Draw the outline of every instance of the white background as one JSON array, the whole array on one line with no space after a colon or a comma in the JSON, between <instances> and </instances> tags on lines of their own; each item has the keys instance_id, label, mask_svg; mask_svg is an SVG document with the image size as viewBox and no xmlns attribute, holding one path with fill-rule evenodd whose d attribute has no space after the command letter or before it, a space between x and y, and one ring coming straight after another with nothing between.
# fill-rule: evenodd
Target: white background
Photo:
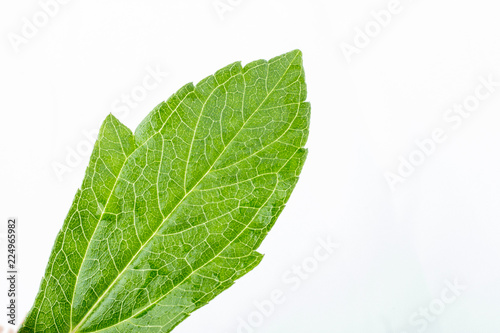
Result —
<instances>
[{"instance_id":1,"label":"white background","mask_svg":"<svg viewBox=\"0 0 500 333\"><path fill-rule=\"evenodd\" d=\"M9 39L22 34L23 26L42 10L39 1L2 1L0 8L0 157L0 219L17 216L20 222L20 252L19 309L21 318L27 313L36 295L54 240L83 177L89 154L84 154L59 178L53 166L66 163L70 151L83 150L88 140L84 133L96 129L121 97L139 88L150 67L170 74L138 104L117 117L133 129L152 108L187 82L196 82L233 61L267 59L299 47L303 51L312 117L308 159L299 183L279 221L259 250L267 255L260 266L175 329L175 333L238 333L239 318L254 325L239 332L282 333L410 333L422 331L433 333L500 333L500 86L479 104L473 113L458 125L444 118L452 105L474 100L475 90L486 77L500 83L500 26L498 2L488 0L402 0L390 22L378 32L371 12L388 8L390 0L297 1L287 0L209 0L187 1L73 0L61 6L56 14L15 50ZM401 159L419 155L415 141L428 139L437 127L447 136L419 166L392 190L385 178L388 172L396 173ZM310 272L295 291L283 277L296 265L314 262L313 254L320 240L330 237L341 245L333 254ZM253 302L267 300L272 290L281 290L287 299L269 315L259 314ZM358 29L372 28L370 40L348 62L340 45L353 45ZM443 307L441 297L453 295L446 285L455 281L468 288ZM431 320L410 323L425 306L440 312ZM5 281L1 279L0 299L6 300ZM218 13L215 4L230 6L230 10ZM6 324L6 316L0 313L0 323ZM0 249L5 252L5 234ZM2 258L0 270L7 269Z\"/></svg>"}]
</instances>

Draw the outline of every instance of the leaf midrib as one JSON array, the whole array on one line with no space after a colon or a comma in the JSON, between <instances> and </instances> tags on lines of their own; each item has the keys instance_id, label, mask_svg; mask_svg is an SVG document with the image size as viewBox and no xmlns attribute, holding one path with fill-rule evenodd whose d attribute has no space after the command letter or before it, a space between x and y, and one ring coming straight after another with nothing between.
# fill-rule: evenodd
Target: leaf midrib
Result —
<instances>
[{"instance_id":1,"label":"leaf midrib","mask_svg":"<svg viewBox=\"0 0 500 333\"><path fill-rule=\"evenodd\" d=\"M245 127L249 120L259 111L262 106L268 99L282 80L285 78L293 63L300 53L298 52L290 61L290 62L283 74L271 90L270 92L267 92L267 80L269 76L269 73L266 76L266 89L267 95L242 125L238 131L227 144L208 170L188 192L183 197L163 220L149 238L141 246L136 253L99 298L75 327L70 333L76 333L85 321L92 313L102 300L104 298L137 256L152 239L156 236L158 232L164 224L184 201L204 179L212 170L215 165L230 145ZM152 135L142 144L135 149L134 152L136 151L162 130L170 118L189 94L187 94L169 116L159 131ZM205 105L209 98L207 98L200 112L199 118L202 117ZM236 76L232 76L223 83L218 85L218 87L235 77ZM242 76L245 81L244 72L237 74ZM98 226L97 225L92 236L93 237ZM210 95L211 96L217 88L215 88ZM83 266L84 261L83 259L80 268ZM196 132L193 133L193 139L196 135ZM173 286L172 290L176 288L178 285ZM269 68L270 62L267 62L269 72ZM115 186L118 181L120 174L116 181ZM128 156L124 164L125 165L128 159ZM104 208L102 213L101 218L105 210ZM243 103L245 97L243 95ZM102 220L100 219L98 225ZM75 285L75 292L76 290L76 283ZM111 193L113 193L114 187Z\"/></svg>"}]
</instances>

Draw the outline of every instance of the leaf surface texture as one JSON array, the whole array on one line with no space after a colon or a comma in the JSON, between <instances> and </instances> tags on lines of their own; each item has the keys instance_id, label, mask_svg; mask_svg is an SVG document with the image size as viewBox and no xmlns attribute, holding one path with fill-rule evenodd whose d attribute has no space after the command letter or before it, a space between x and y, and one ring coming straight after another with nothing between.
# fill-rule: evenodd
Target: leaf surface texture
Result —
<instances>
[{"instance_id":1,"label":"leaf surface texture","mask_svg":"<svg viewBox=\"0 0 500 333\"><path fill-rule=\"evenodd\" d=\"M306 101L306 90L301 52L297 50L267 61L259 60L242 67L238 61L195 84L188 84L158 106L143 120L134 133L110 114L103 123L81 187L78 191L62 228L58 235L34 305L19 332L169 332L192 312L204 305L257 265L263 259L257 249L283 209L296 183L307 153L304 147L308 133L310 106Z\"/></svg>"}]
</instances>

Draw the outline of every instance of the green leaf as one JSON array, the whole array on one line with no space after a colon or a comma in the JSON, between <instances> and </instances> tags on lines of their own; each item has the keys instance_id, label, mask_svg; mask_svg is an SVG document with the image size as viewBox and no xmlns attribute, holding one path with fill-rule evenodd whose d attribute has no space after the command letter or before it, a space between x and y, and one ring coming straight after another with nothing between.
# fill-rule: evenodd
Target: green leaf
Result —
<instances>
[{"instance_id":1,"label":"green leaf","mask_svg":"<svg viewBox=\"0 0 500 333\"><path fill-rule=\"evenodd\" d=\"M207 303L260 263L262 255L256 251L283 209L296 183L307 153L304 147L308 133L310 106L306 101L306 90L301 52L297 50L267 61L259 60L242 67L239 62L233 63L194 85L189 83L152 111L133 133L110 114L103 123L84 179L56 241L34 305L19 332L169 332L192 312Z\"/></svg>"}]
</instances>

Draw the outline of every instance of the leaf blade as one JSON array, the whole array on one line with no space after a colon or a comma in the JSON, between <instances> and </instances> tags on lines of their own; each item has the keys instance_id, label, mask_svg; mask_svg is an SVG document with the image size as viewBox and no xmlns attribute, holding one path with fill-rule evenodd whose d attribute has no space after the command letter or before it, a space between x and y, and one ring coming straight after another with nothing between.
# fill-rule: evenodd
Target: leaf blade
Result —
<instances>
[{"instance_id":1,"label":"leaf blade","mask_svg":"<svg viewBox=\"0 0 500 333\"><path fill-rule=\"evenodd\" d=\"M307 138L310 106L306 101L305 82L300 51L294 51L267 61L256 61L242 68L240 63L231 64L195 85L188 84L150 113L134 133L135 149L128 156L110 193L81 262L72 300L70 326L60 326L64 332L125 332L137 330L156 332L169 332L190 313L205 304L257 265L262 257L256 250L282 210L292 191L305 159L306 151L303 147Z\"/></svg>"}]
</instances>

